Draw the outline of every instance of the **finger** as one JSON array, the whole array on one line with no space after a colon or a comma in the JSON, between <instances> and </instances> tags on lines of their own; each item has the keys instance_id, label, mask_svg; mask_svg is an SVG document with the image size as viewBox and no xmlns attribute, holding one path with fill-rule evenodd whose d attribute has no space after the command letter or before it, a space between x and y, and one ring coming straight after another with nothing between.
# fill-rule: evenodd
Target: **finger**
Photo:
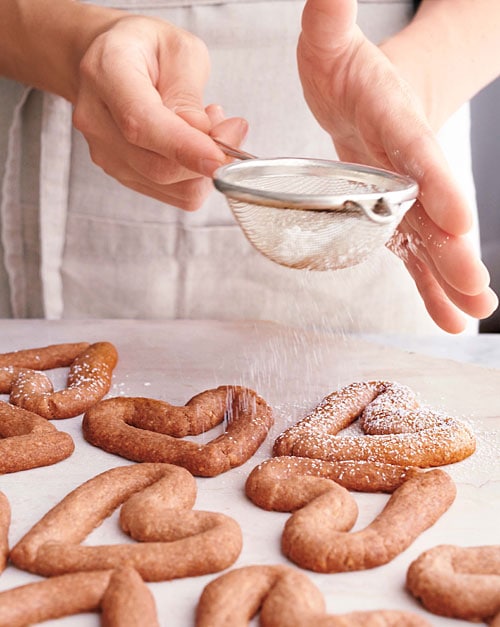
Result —
<instances>
[{"instance_id":1,"label":"finger","mask_svg":"<svg viewBox=\"0 0 500 627\"><path fill-rule=\"evenodd\" d=\"M108 174L118 179L131 178L127 172L129 167L138 174L135 178L142 177L147 181L164 185L197 177L200 175L181 166L176 162L168 159L154 152L129 144L122 135L104 104L93 101L91 104L86 104L84 99L76 106L92 110L92 119L87 115L85 123L81 118L75 121L75 125L84 135L88 143L92 160ZM76 108L74 118L77 114Z\"/></svg>"},{"instance_id":2,"label":"finger","mask_svg":"<svg viewBox=\"0 0 500 627\"><path fill-rule=\"evenodd\" d=\"M387 148L387 153L395 169L412 177L419 184L419 199L425 206L427 214L442 230L454 235L461 235L469 231L472 225L472 214L465 198L452 174L435 136L423 121L417 116L412 120L408 118L394 116L387 124L390 125L390 134L383 134L391 140Z\"/></svg>"},{"instance_id":3,"label":"finger","mask_svg":"<svg viewBox=\"0 0 500 627\"><path fill-rule=\"evenodd\" d=\"M223 108L218 104L211 104L204 108L210 122L210 129L222 122L226 119L226 117Z\"/></svg>"},{"instance_id":4,"label":"finger","mask_svg":"<svg viewBox=\"0 0 500 627\"><path fill-rule=\"evenodd\" d=\"M405 263L409 273L412 277L421 296L427 311L436 324L445 331L449 333L456 334L462 332L466 326L466 319L459 309L451 303L446 294L425 264L410 254Z\"/></svg>"},{"instance_id":5,"label":"finger","mask_svg":"<svg viewBox=\"0 0 500 627\"><path fill-rule=\"evenodd\" d=\"M210 121L203 103L203 94L210 70L209 65L209 53L203 41L186 31L175 29L170 36L170 41L166 38L161 40L158 56L159 60L159 73L156 85L161 96L163 104L191 125L205 133L210 130Z\"/></svg>"},{"instance_id":6,"label":"finger","mask_svg":"<svg viewBox=\"0 0 500 627\"><path fill-rule=\"evenodd\" d=\"M214 170L224 162L224 156L222 152L206 134L194 128L162 105L158 107L152 106L148 107L140 103L134 103L140 105L135 109L130 109L130 118L116 120L125 138L133 144L149 150L176 162L190 170L206 176L211 176Z\"/></svg>"},{"instance_id":7,"label":"finger","mask_svg":"<svg viewBox=\"0 0 500 627\"><path fill-rule=\"evenodd\" d=\"M481 294L470 296L459 293L448 286L443 287L432 272L432 268L411 253L404 262L418 289L421 295L427 310L434 321L444 330L451 333L459 333L465 328L466 320L460 312L464 312L476 319L483 319L489 317L498 306L498 298L490 288L485 289Z\"/></svg>"},{"instance_id":8,"label":"finger","mask_svg":"<svg viewBox=\"0 0 500 627\"><path fill-rule=\"evenodd\" d=\"M154 153L128 144L119 132L104 105L96 103L92 106L93 116L93 123L86 136L93 161L108 174L127 187L161 201L189 211L197 210L212 188L210 180L196 174ZM157 175L152 174L156 167Z\"/></svg>"},{"instance_id":9,"label":"finger","mask_svg":"<svg viewBox=\"0 0 500 627\"><path fill-rule=\"evenodd\" d=\"M339 157L346 162L370 164L399 172L409 176L416 181L419 187L419 199L425 207L428 218L426 223L433 222L443 237L450 235L459 236L469 232L472 222L471 211L450 172L439 147L432 138L422 139L423 134L427 133L427 128L418 122L406 124L404 129L400 133L395 118L391 117L391 128L382 132L387 142L386 151L375 160L367 154L366 146L352 139L350 144L337 142L336 146ZM407 132L412 128L420 128L422 132ZM476 281L476 274L470 276L471 282ZM428 152L424 149L424 144L428 145Z\"/></svg>"},{"instance_id":10,"label":"finger","mask_svg":"<svg viewBox=\"0 0 500 627\"><path fill-rule=\"evenodd\" d=\"M211 177L214 170L224 163L224 156L222 152L207 135L191 125L163 104L160 94L153 86L149 77L129 64L125 73L119 70L107 81L103 81L99 86L101 96L109 110L112 118L127 142L159 154L178 163L188 169Z\"/></svg>"},{"instance_id":11,"label":"finger","mask_svg":"<svg viewBox=\"0 0 500 627\"><path fill-rule=\"evenodd\" d=\"M122 154L118 151L110 153L109 145L101 142L94 142L89 148L93 162L100 167L105 173L121 182L126 179L141 181L146 185L163 187L201 178L198 174L181 167L176 163L159 156L154 153L137 148L131 151L126 144Z\"/></svg>"},{"instance_id":12,"label":"finger","mask_svg":"<svg viewBox=\"0 0 500 627\"><path fill-rule=\"evenodd\" d=\"M211 123L211 127L209 134L211 137L216 138L231 146L239 147L247 135L248 129L248 123L244 118L236 117L226 118L222 106L213 104L207 107L206 111Z\"/></svg>"},{"instance_id":13,"label":"finger","mask_svg":"<svg viewBox=\"0 0 500 627\"><path fill-rule=\"evenodd\" d=\"M469 237L463 236L456 236L450 235L441 229L430 219L421 203L416 203L406 215L402 228L406 224L417 234L423 246L437 268L440 274L447 283L455 289L465 294L472 295L480 293L489 285L490 279L488 271L478 256Z\"/></svg>"},{"instance_id":14,"label":"finger","mask_svg":"<svg viewBox=\"0 0 500 627\"><path fill-rule=\"evenodd\" d=\"M416 283L428 310L444 309L444 302L453 303L460 310L475 318L482 319L491 315L498 305L498 299L492 290L487 286L479 292L473 295L465 294L455 289L449 285L441 274L428 253L428 249L423 245L418 234L414 232L408 232L404 235L398 234L393 242L389 243L389 248L402 259Z\"/></svg>"},{"instance_id":15,"label":"finger","mask_svg":"<svg viewBox=\"0 0 500 627\"><path fill-rule=\"evenodd\" d=\"M213 127L210 132L211 137L213 137L221 141L230 146L237 148L239 148L247 135L248 127L248 123L243 118L228 118Z\"/></svg>"},{"instance_id":16,"label":"finger","mask_svg":"<svg viewBox=\"0 0 500 627\"><path fill-rule=\"evenodd\" d=\"M142 180L130 179L125 179L121 181L125 186L144 195L155 199L188 212L192 212L200 208L207 196L213 191L213 187L211 179L204 177L199 178L174 184L165 186L150 184L145 184Z\"/></svg>"},{"instance_id":17,"label":"finger","mask_svg":"<svg viewBox=\"0 0 500 627\"><path fill-rule=\"evenodd\" d=\"M317 55L323 58L329 58L343 51L352 41L356 24L357 8L357 0L308 0L305 5L302 16L302 23L301 44L310 48Z\"/></svg>"}]
</instances>

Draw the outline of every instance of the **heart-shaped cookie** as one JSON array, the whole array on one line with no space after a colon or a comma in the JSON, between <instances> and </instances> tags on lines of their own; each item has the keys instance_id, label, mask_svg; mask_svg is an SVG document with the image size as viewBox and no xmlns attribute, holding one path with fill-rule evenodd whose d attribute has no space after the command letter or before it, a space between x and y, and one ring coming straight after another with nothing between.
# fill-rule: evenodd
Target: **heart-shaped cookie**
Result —
<instances>
[{"instance_id":1,"label":"heart-shaped cookie","mask_svg":"<svg viewBox=\"0 0 500 627\"><path fill-rule=\"evenodd\" d=\"M340 615L327 614L324 598L320 591L304 573L283 565L263 565L261 566L249 566L229 571L209 583L203 590L196 610L196 627L213 627L217 625L248 625L250 620L260 611L260 626L265 627L277 627L311 625L353 627L376 625L387 627L431 627L423 617L410 612L385 610L365 612L356 612Z\"/></svg>"},{"instance_id":2,"label":"heart-shaped cookie","mask_svg":"<svg viewBox=\"0 0 500 627\"><path fill-rule=\"evenodd\" d=\"M130 567L117 570L68 574L29 584L0 593L0 627L19 627L84 612L101 611L101 625L108 627L155 627L159 625L153 596L136 571Z\"/></svg>"},{"instance_id":3,"label":"heart-shaped cookie","mask_svg":"<svg viewBox=\"0 0 500 627\"><path fill-rule=\"evenodd\" d=\"M37 467L51 465L69 457L74 452L74 443L70 435L55 428L53 424L37 414L0 401L0 473L10 473Z\"/></svg>"},{"instance_id":4,"label":"heart-shaped cookie","mask_svg":"<svg viewBox=\"0 0 500 627\"><path fill-rule=\"evenodd\" d=\"M136 569L145 581L158 581L204 574L218 571L228 567L236 560L241 550L242 540L240 526L232 519L222 514L192 510L196 496L196 481L186 469L168 464L151 464L145 463L111 469L89 480L70 493L41 519L11 550L10 559L17 567L43 576L52 576L85 570L112 569L127 565ZM140 542L100 546L80 545L89 533L122 504L120 523L123 530Z\"/></svg>"},{"instance_id":5,"label":"heart-shaped cookie","mask_svg":"<svg viewBox=\"0 0 500 627\"><path fill-rule=\"evenodd\" d=\"M255 504L264 509L290 512L304 506L315 496L329 490L333 481L349 490L364 492L384 492L391 493L409 478L422 470L416 467L406 467L376 462L347 460L335 462L292 456L269 458L254 468L248 477L245 486L246 494Z\"/></svg>"},{"instance_id":6,"label":"heart-shaped cookie","mask_svg":"<svg viewBox=\"0 0 500 627\"><path fill-rule=\"evenodd\" d=\"M255 504L268 510L289 511L294 512L286 522L282 536L282 551L291 560L303 568L319 572L331 573L372 568L389 562L408 547L425 530L434 524L455 500L456 488L448 474L439 469L412 472L394 491L380 514L363 530L350 532L357 518L358 510L356 502L348 490L325 476L320 466L315 477L311 460L303 460L287 469L288 458L275 458L277 462L284 459L281 463L270 464L268 472L262 477L258 470L251 473L246 484L246 494Z\"/></svg>"},{"instance_id":7,"label":"heart-shaped cookie","mask_svg":"<svg viewBox=\"0 0 500 627\"><path fill-rule=\"evenodd\" d=\"M393 382L379 381L353 383L325 397L312 412L284 432L276 439L273 450L275 456L293 455L331 461L352 460L366 460L406 466L432 467L453 463L464 459L475 451L475 438L470 428L463 422L453 417L419 406L415 395L409 387ZM359 417L362 434L339 434L339 432L353 423Z\"/></svg>"},{"instance_id":8,"label":"heart-shaped cookie","mask_svg":"<svg viewBox=\"0 0 500 627\"><path fill-rule=\"evenodd\" d=\"M82 425L84 437L90 443L107 451L135 461L166 462L185 467L193 474L199 476L214 476L242 464L252 456L265 439L273 421L271 407L251 389L238 386L221 386L196 395L183 406L174 406L164 401L145 398L130 398L122 397L107 399L94 406L85 413ZM224 420L226 421L224 433L206 444L180 439L186 435L196 435L207 431Z\"/></svg>"},{"instance_id":9,"label":"heart-shaped cookie","mask_svg":"<svg viewBox=\"0 0 500 627\"><path fill-rule=\"evenodd\" d=\"M0 368L7 367L15 367L32 369L37 370L47 370L57 368L70 366L77 356L89 347L90 344L86 342L70 343L55 344L43 347L19 350L0 354Z\"/></svg>"},{"instance_id":10,"label":"heart-shaped cookie","mask_svg":"<svg viewBox=\"0 0 500 627\"><path fill-rule=\"evenodd\" d=\"M440 545L422 553L409 567L407 575L407 587L414 596L419 599L427 610L439 615L475 622L489 622L494 619L500 622L500 545L463 547L451 545Z\"/></svg>"},{"instance_id":11,"label":"heart-shaped cookie","mask_svg":"<svg viewBox=\"0 0 500 627\"><path fill-rule=\"evenodd\" d=\"M0 355L0 394L10 394L10 403L49 419L59 419L77 416L102 399L109 390L113 371L116 365L118 357L115 347L110 342L98 342L91 345L81 344L56 345L38 349L33 349ZM39 370L69 365L66 388L55 392L49 378ZM85 347L75 355L80 346ZM33 369L33 364L37 364L37 368Z\"/></svg>"}]
</instances>

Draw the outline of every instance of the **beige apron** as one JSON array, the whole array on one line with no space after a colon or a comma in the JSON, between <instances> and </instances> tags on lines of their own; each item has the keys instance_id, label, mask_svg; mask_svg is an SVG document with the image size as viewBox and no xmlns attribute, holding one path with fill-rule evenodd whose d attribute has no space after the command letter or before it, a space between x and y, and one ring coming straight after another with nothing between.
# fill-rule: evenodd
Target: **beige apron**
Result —
<instances>
[{"instance_id":1,"label":"beige apron","mask_svg":"<svg viewBox=\"0 0 500 627\"><path fill-rule=\"evenodd\" d=\"M282 268L263 257L248 244L219 192L214 192L199 212L187 213L132 192L116 183L90 161L85 141L71 126L71 106L64 100L4 81L0 86L6 116L2 115L0 155L3 181L0 211L2 259L0 266L0 313L5 317L87 318L91 317L269 319L297 325L320 325L347 331L436 332L402 263L385 249L357 267L335 272L316 273ZM228 115L242 115L251 123L246 149L262 156L289 155L335 158L329 137L318 126L304 103L296 68L295 53L303 0L232 1L222 4L201 0L112 0L100 3L162 17L192 32L205 41L211 53L212 71L205 101L221 103ZM360 25L371 39L378 41L404 25L410 17L412 1L371 1L360 2ZM468 108L463 109L443 130L444 144L468 196L473 204L474 194L470 163Z\"/></svg>"}]
</instances>

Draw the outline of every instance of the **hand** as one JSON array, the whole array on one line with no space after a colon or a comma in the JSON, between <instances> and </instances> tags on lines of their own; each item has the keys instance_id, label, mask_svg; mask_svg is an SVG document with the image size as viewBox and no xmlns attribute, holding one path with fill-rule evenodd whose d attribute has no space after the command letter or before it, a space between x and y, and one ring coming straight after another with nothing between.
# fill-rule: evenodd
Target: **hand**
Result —
<instances>
[{"instance_id":1,"label":"hand","mask_svg":"<svg viewBox=\"0 0 500 627\"><path fill-rule=\"evenodd\" d=\"M475 253L466 234L471 225L470 211L451 174L426 116L421 102L383 51L368 40L356 25L356 0L308 0L303 13L302 31L298 46L298 65L306 101L320 124L332 136L340 160L378 166L409 175L419 183L419 199L405 216L390 247L404 262L415 282L430 315L439 326L448 332L455 333L463 330L466 323L461 311L477 318L489 317L499 302L489 287L489 274Z\"/></svg>"},{"instance_id":2,"label":"hand","mask_svg":"<svg viewBox=\"0 0 500 627\"><path fill-rule=\"evenodd\" d=\"M73 118L75 127L81 131L87 140L93 161L107 173L131 189L186 210L197 209L212 189L211 176L216 168L228 160L207 134L211 132L223 141L238 146L246 134L247 126L244 120L237 118L226 120L218 105L202 106L203 92L209 73L209 58L204 44L195 36L162 20L136 16L125 16L114 22L93 40L82 58Z\"/></svg>"}]
</instances>

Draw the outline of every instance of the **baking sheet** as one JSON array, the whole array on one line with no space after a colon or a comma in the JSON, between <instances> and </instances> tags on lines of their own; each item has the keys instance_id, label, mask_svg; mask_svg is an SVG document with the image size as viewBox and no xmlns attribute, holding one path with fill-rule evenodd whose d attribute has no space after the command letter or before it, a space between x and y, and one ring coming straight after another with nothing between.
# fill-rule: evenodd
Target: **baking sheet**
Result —
<instances>
[{"instance_id":1,"label":"baking sheet","mask_svg":"<svg viewBox=\"0 0 500 627\"><path fill-rule=\"evenodd\" d=\"M235 565L287 563L279 552L281 531L288 514L264 512L248 501L243 494L244 481L253 467L270 455L274 437L312 408L324 396L343 384L362 379L389 379L410 385L419 395L422 402L450 412L470 422L478 439L478 451L470 458L448 468L458 487L457 500L445 515L391 563L372 570L330 575L307 573L325 595L329 613L376 609L402 609L420 612L436 627L459 627L470 623L436 617L426 612L403 590L407 566L423 551L442 542L464 545L499 543L500 485L500 371L411 353L351 337L287 328L272 323L196 321L0 321L0 352L67 341L113 341L120 357L109 396L146 396L181 405L198 392L220 385L237 384L252 387L274 407L275 424L266 442L248 463L216 478L197 478L198 496L195 508L222 512L235 518L243 528L244 548ZM130 462L89 445L81 436L81 417L56 422L57 427L73 435L77 451L68 459L53 466L0 476L0 489L7 494L14 512L10 535L12 546L42 515L78 485L101 472ZM192 626L197 599L204 585L218 574L149 584L156 600L161 625L177 627ZM354 530L363 528L383 507L388 497L381 494L354 494L361 511ZM125 541L114 514L89 536L86 543L112 543ZM0 591L40 578L10 566L0 577ZM99 626L98 615L84 614L45 623L56 626ZM66 370L48 372L56 386L62 387ZM219 433L217 429L195 439L206 442Z\"/></svg>"}]
</instances>

